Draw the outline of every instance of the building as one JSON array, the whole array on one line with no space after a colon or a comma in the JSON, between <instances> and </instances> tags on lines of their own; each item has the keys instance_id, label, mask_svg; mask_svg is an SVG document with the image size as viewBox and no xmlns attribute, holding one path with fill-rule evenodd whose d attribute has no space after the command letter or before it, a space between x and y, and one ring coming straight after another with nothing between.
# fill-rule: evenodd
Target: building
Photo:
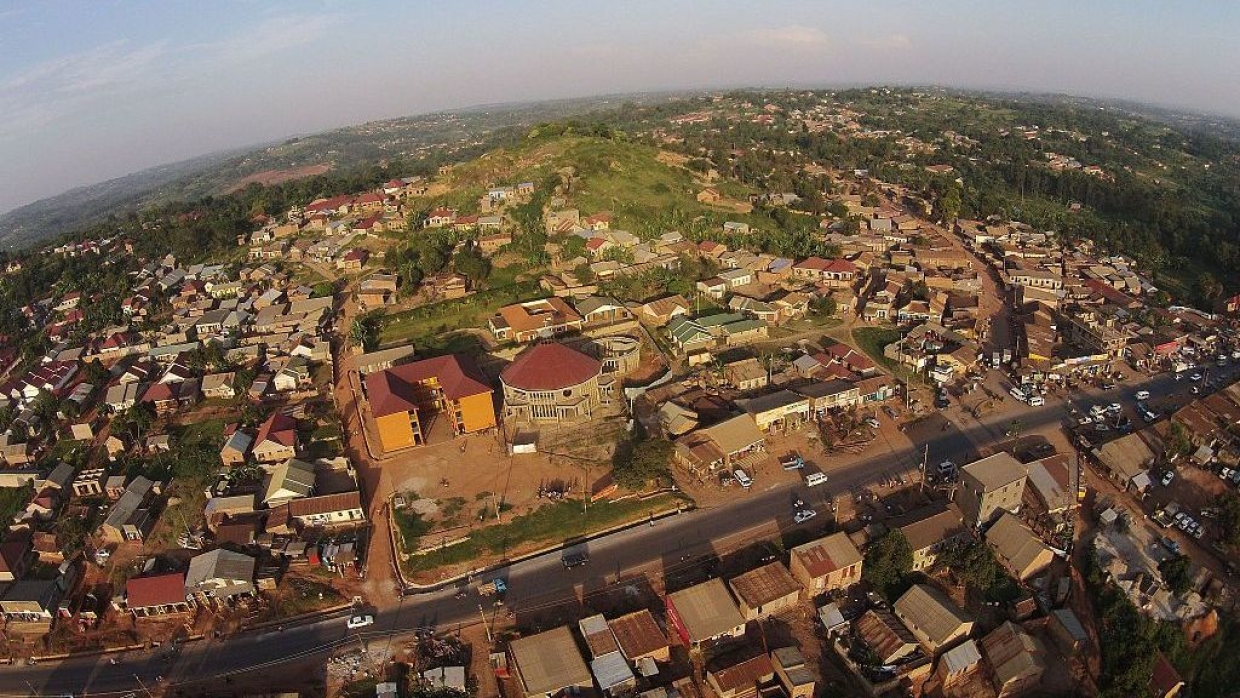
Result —
<instances>
[{"instance_id":1,"label":"building","mask_svg":"<svg viewBox=\"0 0 1240 698\"><path fill-rule=\"evenodd\" d=\"M945 652L940 658L936 673L943 686L950 686L978 672L982 665L982 658L977 643L970 639Z\"/></svg>"},{"instance_id":2,"label":"building","mask_svg":"<svg viewBox=\"0 0 1240 698\"><path fill-rule=\"evenodd\" d=\"M1091 450L1090 454L1103 472L1125 489L1143 492L1151 485L1149 470L1156 459L1155 453L1138 433L1132 433L1109 441L1102 445Z\"/></svg>"},{"instance_id":3,"label":"building","mask_svg":"<svg viewBox=\"0 0 1240 698\"><path fill-rule=\"evenodd\" d=\"M222 464L229 467L244 464L248 457L253 440L250 435L239 429L228 436L220 452L220 457Z\"/></svg>"},{"instance_id":4,"label":"building","mask_svg":"<svg viewBox=\"0 0 1240 698\"><path fill-rule=\"evenodd\" d=\"M788 698L811 698L815 695L816 681L815 675L808 667L803 654L798 647L788 646L775 649L771 653L771 658L778 678Z\"/></svg>"},{"instance_id":5,"label":"building","mask_svg":"<svg viewBox=\"0 0 1240 698\"><path fill-rule=\"evenodd\" d=\"M1009 620L981 639L982 650L990 667L995 686L1001 697L1017 695L1033 688L1039 683L1046 668L1044 648L1038 640Z\"/></svg>"},{"instance_id":6,"label":"building","mask_svg":"<svg viewBox=\"0 0 1240 698\"><path fill-rule=\"evenodd\" d=\"M760 431L768 433L785 431L798 428L810 418L810 399L790 390L779 390L774 392L748 399L737 400L736 404L753 418Z\"/></svg>"},{"instance_id":7,"label":"building","mask_svg":"<svg viewBox=\"0 0 1240 698\"><path fill-rule=\"evenodd\" d=\"M168 573L131 578L126 582L125 595L125 608L136 617L150 617L190 612L194 606L186 596L185 574L181 572Z\"/></svg>"},{"instance_id":8,"label":"building","mask_svg":"<svg viewBox=\"0 0 1240 698\"><path fill-rule=\"evenodd\" d=\"M384 451L391 451L425 444L424 424L432 414L447 416L455 436L496 427L493 391L488 380L469 356L452 354L395 366L366 376L365 383L367 396Z\"/></svg>"},{"instance_id":9,"label":"building","mask_svg":"<svg viewBox=\"0 0 1240 698\"><path fill-rule=\"evenodd\" d=\"M705 643L740 637L744 632L745 620L722 580L717 578L667 595L665 600L668 622L684 644L697 647Z\"/></svg>"},{"instance_id":10,"label":"building","mask_svg":"<svg viewBox=\"0 0 1240 698\"><path fill-rule=\"evenodd\" d=\"M297 459L290 459L272 468L264 478L262 503L269 508L276 508L297 498L308 497L313 494L316 478L314 465Z\"/></svg>"},{"instance_id":11,"label":"building","mask_svg":"<svg viewBox=\"0 0 1240 698\"><path fill-rule=\"evenodd\" d=\"M1072 610L1067 608L1054 610L1050 612L1047 626L1052 638L1060 649L1066 654L1072 654L1080 652L1089 646L1090 640L1088 632Z\"/></svg>"},{"instance_id":12,"label":"building","mask_svg":"<svg viewBox=\"0 0 1240 698\"><path fill-rule=\"evenodd\" d=\"M185 578L185 596L197 599L200 604L217 604L237 597L254 595L255 589L253 582L257 561L251 556L223 549L217 549L192 557Z\"/></svg>"},{"instance_id":13,"label":"building","mask_svg":"<svg viewBox=\"0 0 1240 698\"><path fill-rule=\"evenodd\" d=\"M673 295L657 299L641 305L638 312L641 319L649 324L659 327L667 325L676 316L688 316L693 306L680 295Z\"/></svg>"},{"instance_id":14,"label":"building","mask_svg":"<svg viewBox=\"0 0 1240 698\"><path fill-rule=\"evenodd\" d=\"M260 463L278 463L295 457L297 449L296 419L277 411L272 414L260 427L253 448L253 456Z\"/></svg>"},{"instance_id":15,"label":"building","mask_svg":"<svg viewBox=\"0 0 1240 698\"><path fill-rule=\"evenodd\" d=\"M322 528L362 524L366 521L361 502L360 495L357 491L339 493L294 499L287 504L288 517L304 527Z\"/></svg>"},{"instance_id":16,"label":"building","mask_svg":"<svg viewBox=\"0 0 1240 698\"><path fill-rule=\"evenodd\" d=\"M1001 510L1017 513L1020 509L1027 475L1027 468L1007 452L1000 452L961 467L960 485L956 493L956 502L969 526L978 527L988 524L996 518Z\"/></svg>"},{"instance_id":17,"label":"building","mask_svg":"<svg viewBox=\"0 0 1240 698\"><path fill-rule=\"evenodd\" d=\"M1054 558L1052 550L1014 515L1005 511L1000 513L999 518L985 533L985 540L994 552L996 560L1010 574L1018 580L1024 581L1046 570L1051 564Z\"/></svg>"},{"instance_id":18,"label":"building","mask_svg":"<svg viewBox=\"0 0 1240 698\"><path fill-rule=\"evenodd\" d=\"M904 658L916 651L918 647L917 640L907 628L889 611L883 608L875 608L866 611L857 620L854 626L855 633L861 640L875 655L882 664L891 664Z\"/></svg>"},{"instance_id":19,"label":"building","mask_svg":"<svg viewBox=\"0 0 1240 698\"><path fill-rule=\"evenodd\" d=\"M790 552L790 573L811 597L827 592L846 589L860 581L863 557L845 533L840 532L793 548Z\"/></svg>"},{"instance_id":20,"label":"building","mask_svg":"<svg viewBox=\"0 0 1240 698\"><path fill-rule=\"evenodd\" d=\"M622 654L635 666L645 660L663 663L670 662L670 646L666 636L649 610L644 609L607 621Z\"/></svg>"},{"instance_id":21,"label":"building","mask_svg":"<svg viewBox=\"0 0 1240 698\"><path fill-rule=\"evenodd\" d=\"M760 686L772 682L775 677L775 669L768 654L760 654L749 659L720 668L708 670L706 674L706 682L717 698L751 698L758 695Z\"/></svg>"},{"instance_id":22,"label":"building","mask_svg":"<svg viewBox=\"0 0 1240 698\"><path fill-rule=\"evenodd\" d=\"M490 330L497 340L524 343L572 332L579 332L583 326L584 320L581 315L561 298L554 296L550 298L524 302L503 307L489 321Z\"/></svg>"},{"instance_id":23,"label":"building","mask_svg":"<svg viewBox=\"0 0 1240 698\"><path fill-rule=\"evenodd\" d=\"M745 573L730 580L728 584L739 603L740 611L746 620L759 620L768 616L780 613L796 606L802 589L781 561L776 561Z\"/></svg>"},{"instance_id":24,"label":"building","mask_svg":"<svg viewBox=\"0 0 1240 698\"><path fill-rule=\"evenodd\" d=\"M766 439L750 415L739 415L709 427L692 432L676 440L675 458L694 472L714 472L720 469L727 471L743 466L748 459L764 452Z\"/></svg>"},{"instance_id":25,"label":"building","mask_svg":"<svg viewBox=\"0 0 1240 698\"><path fill-rule=\"evenodd\" d=\"M974 623L942 592L926 584L916 584L894 603L894 612L898 619L918 638L919 642L932 652L937 652L972 633Z\"/></svg>"},{"instance_id":26,"label":"building","mask_svg":"<svg viewBox=\"0 0 1240 698\"><path fill-rule=\"evenodd\" d=\"M954 503L930 505L893 522L892 527L901 531L907 541L912 552L913 563L912 571L922 571L929 569L934 563L940 550L953 544L967 539L969 534L959 509Z\"/></svg>"},{"instance_id":27,"label":"building","mask_svg":"<svg viewBox=\"0 0 1240 698\"><path fill-rule=\"evenodd\" d=\"M100 535L109 543L120 543L132 541L142 542L150 531L155 521L149 509L154 496L155 483L143 476L138 476L124 488L123 492L110 510L99 530Z\"/></svg>"},{"instance_id":28,"label":"building","mask_svg":"<svg viewBox=\"0 0 1240 698\"><path fill-rule=\"evenodd\" d=\"M613 400L616 383L613 376L603 374L601 361L559 343L542 343L527 349L500 373L500 380L503 392L504 414L506 418L519 422L560 424L582 422L591 419Z\"/></svg>"},{"instance_id":29,"label":"building","mask_svg":"<svg viewBox=\"0 0 1240 698\"><path fill-rule=\"evenodd\" d=\"M568 626L561 626L551 630L511 641L508 646L508 652L524 697L529 698L557 697L562 694L575 695L582 691L590 691L593 687L592 675L582 658Z\"/></svg>"}]
</instances>

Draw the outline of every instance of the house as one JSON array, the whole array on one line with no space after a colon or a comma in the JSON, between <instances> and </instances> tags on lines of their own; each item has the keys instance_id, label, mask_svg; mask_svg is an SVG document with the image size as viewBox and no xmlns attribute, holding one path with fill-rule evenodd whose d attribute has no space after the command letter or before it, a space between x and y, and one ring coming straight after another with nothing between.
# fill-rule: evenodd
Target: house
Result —
<instances>
[{"instance_id":1,"label":"house","mask_svg":"<svg viewBox=\"0 0 1240 698\"><path fill-rule=\"evenodd\" d=\"M357 491L293 499L287 505L289 518L304 527L321 528L362 524L366 521L361 502L360 495Z\"/></svg>"},{"instance_id":2,"label":"house","mask_svg":"<svg viewBox=\"0 0 1240 698\"><path fill-rule=\"evenodd\" d=\"M0 597L0 608L6 621L12 625L6 625L6 629L16 633L19 629L18 622L38 626L38 630L44 633L50 631L52 622L65 591L65 580L61 579L31 579L18 581L9 586ZM27 625L23 630L35 630Z\"/></svg>"},{"instance_id":3,"label":"house","mask_svg":"<svg viewBox=\"0 0 1240 698\"><path fill-rule=\"evenodd\" d=\"M664 599L669 624L686 646L699 647L703 644L743 636L745 620L721 579L715 578L703 583L669 594Z\"/></svg>"},{"instance_id":4,"label":"house","mask_svg":"<svg viewBox=\"0 0 1240 698\"><path fill-rule=\"evenodd\" d=\"M986 532L985 540L994 552L996 560L1016 579L1024 581L1046 570L1052 563L1054 556L1052 550L1014 515L1006 511L1002 511L997 519Z\"/></svg>"},{"instance_id":5,"label":"house","mask_svg":"<svg viewBox=\"0 0 1240 698\"><path fill-rule=\"evenodd\" d=\"M857 266L846 259L825 259L817 257L811 257L792 265L792 274L794 278L822 285L832 289L848 289L852 287L857 275Z\"/></svg>"},{"instance_id":6,"label":"house","mask_svg":"<svg viewBox=\"0 0 1240 698\"><path fill-rule=\"evenodd\" d=\"M155 483L143 476L138 476L125 487L123 492L110 510L99 530L100 534L108 543L143 542L155 523L155 518L150 510L155 494Z\"/></svg>"},{"instance_id":7,"label":"house","mask_svg":"<svg viewBox=\"0 0 1240 698\"><path fill-rule=\"evenodd\" d=\"M106 475L106 470L101 468L82 470L71 483L71 487L74 497L93 497L103 494L103 482Z\"/></svg>"},{"instance_id":8,"label":"house","mask_svg":"<svg viewBox=\"0 0 1240 698\"><path fill-rule=\"evenodd\" d=\"M571 424L591 419L615 398L616 382L614 376L602 372L603 364L597 359L558 343L536 344L524 351L500 373L505 417L520 422Z\"/></svg>"},{"instance_id":9,"label":"house","mask_svg":"<svg viewBox=\"0 0 1240 698\"><path fill-rule=\"evenodd\" d=\"M182 572L167 573L130 578L126 583L124 599L126 609L137 618L143 618L190 612L195 607L187 598L185 582L186 575Z\"/></svg>"},{"instance_id":10,"label":"house","mask_svg":"<svg viewBox=\"0 0 1240 698\"><path fill-rule=\"evenodd\" d=\"M283 392L292 391L310 384L311 379L309 362L302 356L292 356L280 371L273 377L273 384L276 390Z\"/></svg>"},{"instance_id":11,"label":"house","mask_svg":"<svg viewBox=\"0 0 1240 698\"><path fill-rule=\"evenodd\" d=\"M200 391L205 399L233 399L237 394L234 388L235 372L226 372L203 375L200 385Z\"/></svg>"},{"instance_id":12,"label":"house","mask_svg":"<svg viewBox=\"0 0 1240 698\"><path fill-rule=\"evenodd\" d=\"M105 402L108 408L114 413L120 413L134 406L142 392L142 384L137 382L123 382L109 388L106 393Z\"/></svg>"},{"instance_id":13,"label":"house","mask_svg":"<svg viewBox=\"0 0 1240 698\"><path fill-rule=\"evenodd\" d=\"M746 620L758 620L780 613L796 606L802 589L781 561L775 561L731 579L728 584L739 603L739 609Z\"/></svg>"},{"instance_id":14,"label":"house","mask_svg":"<svg viewBox=\"0 0 1240 698\"><path fill-rule=\"evenodd\" d=\"M424 227L431 228L439 228L453 225L457 218L457 210L441 207L432 210L428 216L424 223Z\"/></svg>"},{"instance_id":15,"label":"house","mask_svg":"<svg viewBox=\"0 0 1240 698\"><path fill-rule=\"evenodd\" d=\"M185 578L184 595L188 598L193 598L203 605L216 605L241 596L250 596L255 593L254 574L257 562L254 557L220 548L198 555L191 559Z\"/></svg>"},{"instance_id":16,"label":"house","mask_svg":"<svg viewBox=\"0 0 1240 698\"><path fill-rule=\"evenodd\" d=\"M561 298L554 297L505 306L488 322L490 330L497 340L525 343L566 333L580 331L584 323L582 316Z\"/></svg>"},{"instance_id":17,"label":"house","mask_svg":"<svg viewBox=\"0 0 1240 698\"><path fill-rule=\"evenodd\" d=\"M970 639L943 653L939 660L936 674L943 686L948 687L953 685L968 677L978 673L982 666L982 658L977 643Z\"/></svg>"},{"instance_id":18,"label":"house","mask_svg":"<svg viewBox=\"0 0 1240 698\"><path fill-rule=\"evenodd\" d=\"M936 652L971 634L974 623L942 592L926 584L916 584L897 600L893 607L896 616L930 652Z\"/></svg>"},{"instance_id":19,"label":"house","mask_svg":"<svg viewBox=\"0 0 1240 698\"><path fill-rule=\"evenodd\" d=\"M635 692L637 685L637 678L629 663L619 651L612 651L592 658L589 666L596 684L605 696L613 697L628 696ZM603 625L606 629L605 623L601 616L596 616Z\"/></svg>"},{"instance_id":20,"label":"house","mask_svg":"<svg viewBox=\"0 0 1240 698\"><path fill-rule=\"evenodd\" d=\"M649 610L643 609L608 621L607 622L622 654L635 666L646 660L662 663L670 662L670 646L666 636Z\"/></svg>"},{"instance_id":21,"label":"house","mask_svg":"<svg viewBox=\"0 0 1240 698\"><path fill-rule=\"evenodd\" d=\"M714 472L720 469L729 471L744 464L749 457L762 453L765 448L765 437L759 429L751 416L746 414L737 416L703 429L699 429L682 437L675 442L675 453L677 460L695 472Z\"/></svg>"},{"instance_id":22,"label":"house","mask_svg":"<svg viewBox=\"0 0 1240 698\"><path fill-rule=\"evenodd\" d=\"M845 533L839 532L793 548L790 552L790 572L810 597L827 592L846 589L860 581L863 559L860 553Z\"/></svg>"},{"instance_id":23,"label":"house","mask_svg":"<svg viewBox=\"0 0 1240 698\"><path fill-rule=\"evenodd\" d=\"M631 320L633 316L632 312L624 305L613 298L608 298L597 296L589 296L575 302L576 309L583 319L585 328L601 327Z\"/></svg>"},{"instance_id":24,"label":"house","mask_svg":"<svg viewBox=\"0 0 1240 698\"><path fill-rule=\"evenodd\" d=\"M981 639L981 647L991 670L992 676L1000 697L1017 695L1033 688L1039 683L1046 668L1045 650L1040 642L1011 621L1007 621Z\"/></svg>"},{"instance_id":25,"label":"house","mask_svg":"<svg viewBox=\"0 0 1240 698\"><path fill-rule=\"evenodd\" d=\"M370 258L370 254L367 250L359 248L355 248L348 251L337 263L337 268L346 271L360 271Z\"/></svg>"},{"instance_id":26,"label":"house","mask_svg":"<svg viewBox=\"0 0 1240 698\"><path fill-rule=\"evenodd\" d=\"M715 337L708 330L699 323L690 319L685 315L676 315L666 325L666 330L669 338L674 346L682 353L691 354L714 345Z\"/></svg>"},{"instance_id":27,"label":"house","mask_svg":"<svg viewBox=\"0 0 1240 698\"><path fill-rule=\"evenodd\" d=\"M313 494L316 482L315 465L293 458L277 465L264 478L262 503L269 508L276 508L297 498L308 497Z\"/></svg>"},{"instance_id":28,"label":"house","mask_svg":"<svg viewBox=\"0 0 1240 698\"><path fill-rule=\"evenodd\" d=\"M583 660L571 633L567 626L561 626L551 630L513 640L508 645L508 653L524 698L542 698L561 695L576 695L593 689L592 675Z\"/></svg>"},{"instance_id":29,"label":"house","mask_svg":"<svg viewBox=\"0 0 1240 698\"><path fill-rule=\"evenodd\" d=\"M10 583L23 578L31 561L33 546L33 539L26 535L19 535L0 542L0 582Z\"/></svg>"},{"instance_id":30,"label":"house","mask_svg":"<svg viewBox=\"0 0 1240 698\"><path fill-rule=\"evenodd\" d=\"M768 370L755 358L748 358L723 365L723 376L726 383L740 391L745 392L757 390L767 386L768 382Z\"/></svg>"},{"instance_id":31,"label":"house","mask_svg":"<svg viewBox=\"0 0 1240 698\"><path fill-rule=\"evenodd\" d=\"M959 508L953 503L931 505L911 513L891 523L891 527L899 530L905 538L912 552L912 571L923 571L929 569L934 563L940 550L968 539L968 531Z\"/></svg>"},{"instance_id":32,"label":"house","mask_svg":"<svg viewBox=\"0 0 1240 698\"><path fill-rule=\"evenodd\" d=\"M1027 468L1007 452L1000 452L964 466L960 469L960 486L957 491L957 502L968 524L973 527L980 527L993 521L1002 510L1015 513L1020 511L1027 474Z\"/></svg>"},{"instance_id":33,"label":"house","mask_svg":"<svg viewBox=\"0 0 1240 698\"><path fill-rule=\"evenodd\" d=\"M722 197L718 190L712 187L708 187L703 189L696 194L696 200L701 203L708 204L717 203L721 201Z\"/></svg>"},{"instance_id":34,"label":"house","mask_svg":"<svg viewBox=\"0 0 1240 698\"><path fill-rule=\"evenodd\" d=\"M736 400L736 404L753 418L756 425L763 433L785 432L798 428L808 420L810 415L810 403L809 399L790 390L781 390L749 399Z\"/></svg>"},{"instance_id":35,"label":"house","mask_svg":"<svg viewBox=\"0 0 1240 698\"><path fill-rule=\"evenodd\" d=\"M639 309L639 315L641 319L650 324L659 327L667 325L674 317L690 315L691 304L680 295L671 295L654 300L641 305Z\"/></svg>"},{"instance_id":36,"label":"house","mask_svg":"<svg viewBox=\"0 0 1240 698\"><path fill-rule=\"evenodd\" d=\"M488 380L469 356L453 354L404 364L367 375L365 379L366 395L379 432L381 445L386 452L426 443L422 425L432 413L446 415L456 436L496 427L493 393Z\"/></svg>"},{"instance_id":37,"label":"house","mask_svg":"<svg viewBox=\"0 0 1240 698\"><path fill-rule=\"evenodd\" d=\"M1155 453L1143 439L1139 433L1132 433L1109 441L1091 450L1090 454L1103 472L1126 489L1142 492L1150 486L1149 469L1155 461Z\"/></svg>"},{"instance_id":38,"label":"house","mask_svg":"<svg viewBox=\"0 0 1240 698\"><path fill-rule=\"evenodd\" d=\"M244 464L248 457L253 440L252 436L239 429L228 436L220 452L220 457L222 464L229 467Z\"/></svg>"},{"instance_id":39,"label":"house","mask_svg":"<svg viewBox=\"0 0 1240 698\"><path fill-rule=\"evenodd\" d=\"M706 682L717 698L752 698L758 695L760 686L772 682L775 676L775 669L768 654L759 654L746 660L715 669L711 669L706 672Z\"/></svg>"},{"instance_id":40,"label":"house","mask_svg":"<svg viewBox=\"0 0 1240 698\"><path fill-rule=\"evenodd\" d=\"M272 414L260 427L254 444L253 451L254 458L260 463L277 463L295 457L297 449L296 421L291 417L278 411Z\"/></svg>"},{"instance_id":41,"label":"house","mask_svg":"<svg viewBox=\"0 0 1240 698\"><path fill-rule=\"evenodd\" d=\"M1047 627L1052 639L1062 652L1069 655L1081 652L1089 646L1090 640L1088 632L1072 610L1067 608L1052 610L1049 615Z\"/></svg>"},{"instance_id":42,"label":"house","mask_svg":"<svg viewBox=\"0 0 1240 698\"><path fill-rule=\"evenodd\" d=\"M889 611L884 608L874 608L864 612L854 624L854 631L859 638L874 654L882 664L893 664L915 652L918 648L917 640L907 628Z\"/></svg>"},{"instance_id":43,"label":"house","mask_svg":"<svg viewBox=\"0 0 1240 698\"><path fill-rule=\"evenodd\" d=\"M816 674L808 668L805 657L799 648L795 646L786 646L772 650L770 655L779 682L788 698L813 698L816 692Z\"/></svg>"}]
</instances>

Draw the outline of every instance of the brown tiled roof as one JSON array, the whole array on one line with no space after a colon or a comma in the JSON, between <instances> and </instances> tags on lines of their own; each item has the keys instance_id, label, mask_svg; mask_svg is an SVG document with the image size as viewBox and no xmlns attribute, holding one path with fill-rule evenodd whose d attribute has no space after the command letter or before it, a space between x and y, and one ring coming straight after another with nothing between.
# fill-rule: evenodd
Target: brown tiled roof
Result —
<instances>
[{"instance_id":1,"label":"brown tiled roof","mask_svg":"<svg viewBox=\"0 0 1240 698\"><path fill-rule=\"evenodd\" d=\"M644 609L608 621L609 626L624 655L631 659L644 656L668 647L670 642L659 627L654 617L649 610Z\"/></svg>"},{"instance_id":2,"label":"brown tiled roof","mask_svg":"<svg viewBox=\"0 0 1240 698\"><path fill-rule=\"evenodd\" d=\"M131 608L141 608L185 602L185 574L180 572L163 574L129 579L126 584L126 593L127 605Z\"/></svg>"},{"instance_id":3,"label":"brown tiled roof","mask_svg":"<svg viewBox=\"0 0 1240 698\"><path fill-rule=\"evenodd\" d=\"M288 503L289 515L295 517L307 516L361 508L360 494L356 491L295 499Z\"/></svg>"},{"instance_id":4,"label":"brown tiled roof","mask_svg":"<svg viewBox=\"0 0 1240 698\"><path fill-rule=\"evenodd\" d=\"M373 414L377 417L414 410L417 406L415 384L432 379L436 380L443 395L450 400L457 400L471 395L490 394L492 390L486 377L469 356L452 354L401 365L366 377L367 392Z\"/></svg>"},{"instance_id":5,"label":"brown tiled roof","mask_svg":"<svg viewBox=\"0 0 1240 698\"><path fill-rule=\"evenodd\" d=\"M765 654L760 655L726 668L711 672L720 690L729 693L754 687L761 681L773 675L774 669L769 656Z\"/></svg>"},{"instance_id":6,"label":"brown tiled roof","mask_svg":"<svg viewBox=\"0 0 1240 698\"><path fill-rule=\"evenodd\" d=\"M535 344L501 372L501 380L507 385L517 389L536 391L560 389L578 385L600 374L602 365L598 360L558 343Z\"/></svg>"},{"instance_id":7,"label":"brown tiled roof","mask_svg":"<svg viewBox=\"0 0 1240 698\"><path fill-rule=\"evenodd\" d=\"M543 300L534 302L536 305L513 304L499 309L499 314L514 332L530 332L542 329L546 324L557 325L582 321L580 314L560 298L554 296Z\"/></svg>"},{"instance_id":8,"label":"brown tiled roof","mask_svg":"<svg viewBox=\"0 0 1240 698\"><path fill-rule=\"evenodd\" d=\"M296 421L291 417L276 411L261 425L255 444L261 444L269 439L286 446L294 446L296 435Z\"/></svg>"},{"instance_id":9,"label":"brown tiled roof","mask_svg":"<svg viewBox=\"0 0 1240 698\"><path fill-rule=\"evenodd\" d=\"M733 579L729 583L736 596L750 608L755 608L800 592L801 588L781 561L776 561L745 573Z\"/></svg>"}]
</instances>

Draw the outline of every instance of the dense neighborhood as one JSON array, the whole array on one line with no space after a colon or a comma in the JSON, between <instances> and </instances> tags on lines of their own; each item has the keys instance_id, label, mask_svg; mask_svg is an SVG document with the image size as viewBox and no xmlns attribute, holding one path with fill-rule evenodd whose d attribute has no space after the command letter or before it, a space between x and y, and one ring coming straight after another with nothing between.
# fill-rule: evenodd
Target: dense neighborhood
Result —
<instances>
[{"instance_id":1,"label":"dense neighborhood","mask_svg":"<svg viewBox=\"0 0 1240 698\"><path fill-rule=\"evenodd\" d=\"M1173 649L1234 635L1235 550L1240 541L1239 299L1219 292L1204 310L1177 299L1141 261L1093 240L1007 216L964 217L957 168L936 154L980 148L968 135L879 129L861 107L826 94L789 96L710 95L623 138L552 127L510 148L422 172L387 172L381 184L255 212L245 232L199 257L147 253L130 233L66 241L6 262L9 283L48 263L105 277L109 284L57 282L14 310L17 330L2 339L0 510L11 522L0 546L0 606L7 657L32 664L69 653L160 650L170 663L165 688L194 676L172 673L179 648L329 621L356 640L333 648L323 681L351 695L608 696L719 698L846 696L1178 695L1185 687ZM895 170L929 179L926 187L736 135L751 132L830 134L844 142L884 141ZM451 623L379 626L421 597L441 604ZM1049 150L1036 167L1108 181L1110 170ZM1022 143L1056 134L1025 125L993 136ZM607 559L618 545L641 558ZM398 653L392 636L417 635ZM1148 638L1119 648L1124 632Z\"/></svg>"}]
</instances>

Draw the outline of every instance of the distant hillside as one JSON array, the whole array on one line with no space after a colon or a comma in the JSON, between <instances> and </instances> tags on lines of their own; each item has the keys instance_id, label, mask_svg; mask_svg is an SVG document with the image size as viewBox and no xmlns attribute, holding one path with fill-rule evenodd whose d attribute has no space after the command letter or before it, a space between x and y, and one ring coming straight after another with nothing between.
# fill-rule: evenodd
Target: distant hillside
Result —
<instances>
[{"instance_id":1,"label":"distant hillside","mask_svg":"<svg viewBox=\"0 0 1240 698\"><path fill-rule=\"evenodd\" d=\"M621 98L601 97L541 103L488 106L368 123L311 135L291 138L281 143L214 154L154 168L97 184L83 187L21 207L0 216L0 248L26 248L85 226L105 221L108 217L160 204L226 193L251 181L269 183L311 174L301 168L324 167L334 170L400 158L414 160L435 156L449 159L454 151L484 144L489 134L511 127L519 127L594 112L611 112L627 104L666 101L670 95L634 95Z\"/></svg>"}]
</instances>

